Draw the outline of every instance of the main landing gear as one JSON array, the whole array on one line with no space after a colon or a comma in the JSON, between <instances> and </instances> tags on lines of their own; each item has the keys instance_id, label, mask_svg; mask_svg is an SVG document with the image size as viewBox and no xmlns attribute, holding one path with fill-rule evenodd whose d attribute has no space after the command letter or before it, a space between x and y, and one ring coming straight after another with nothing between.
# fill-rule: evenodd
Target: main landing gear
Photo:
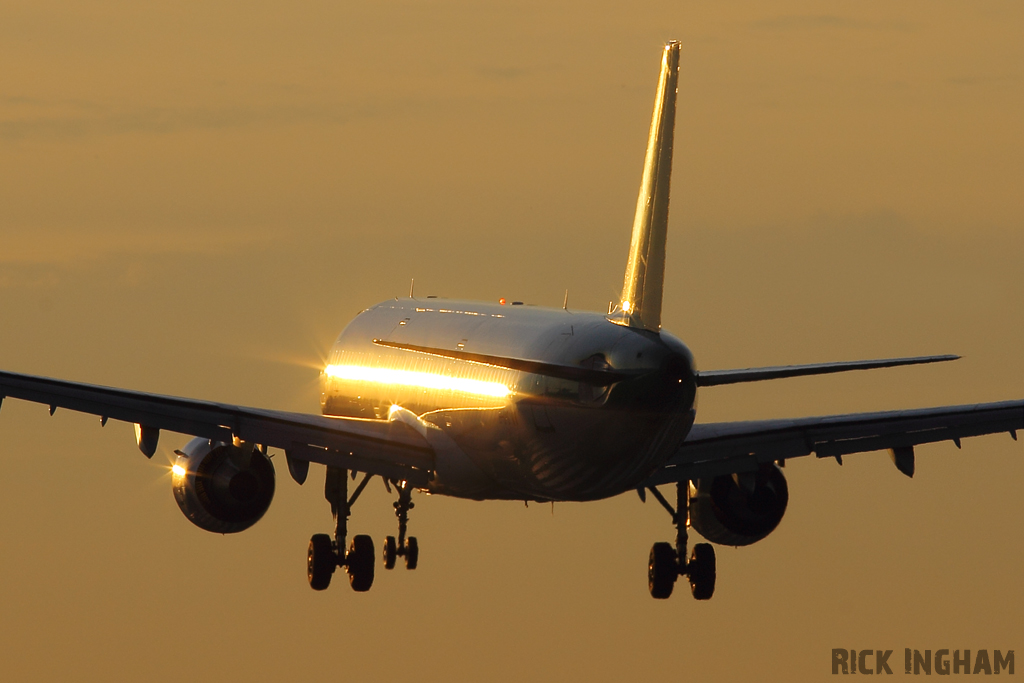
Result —
<instances>
[{"instance_id":1,"label":"main landing gear","mask_svg":"<svg viewBox=\"0 0 1024 683\"><path fill-rule=\"evenodd\" d=\"M715 549L708 543L695 544L692 553L687 561L687 548L689 520L689 481L677 482L677 503L674 509L654 486L648 489L658 501L670 514L677 530L675 547L666 542L654 543L649 557L648 578L650 594L657 599L667 599L671 595L678 576L688 576L693 598L700 600L709 600L714 593L716 574Z\"/></svg>"},{"instance_id":2,"label":"main landing gear","mask_svg":"<svg viewBox=\"0 0 1024 683\"><path fill-rule=\"evenodd\" d=\"M324 590L329 586L333 575L338 567L345 567L351 588L359 593L370 590L374 580L375 549L372 537L364 534L354 536L346 551L347 523L353 505L373 475L365 474L350 498L348 494L348 471L328 466L325 484L325 497L330 504L335 523L334 538L327 534L314 534L310 540L307 557L307 576L310 586L315 590ZM399 501L394 504L399 522L399 540L389 535L384 541L384 564L387 569L394 568L396 556L404 557L407 568L415 569L418 559L418 545L415 537L406 538L408 511L415 506L411 501L411 486L404 482L394 482L399 494Z\"/></svg>"},{"instance_id":3,"label":"main landing gear","mask_svg":"<svg viewBox=\"0 0 1024 683\"><path fill-rule=\"evenodd\" d=\"M315 590L323 590L327 588L337 567L342 566L346 568L352 589L358 592L369 591L374 579L374 550L372 538L367 535L356 535L346 552L347 521L351 513L351 508L370 480L372 475L366 474L349 499L347 470L328 467L325 484L325 497L330 504L335 523L334 539L327 534L315 534L310 540L307 557L307 575L310 586Z\"/></svg>"}]
</instances>

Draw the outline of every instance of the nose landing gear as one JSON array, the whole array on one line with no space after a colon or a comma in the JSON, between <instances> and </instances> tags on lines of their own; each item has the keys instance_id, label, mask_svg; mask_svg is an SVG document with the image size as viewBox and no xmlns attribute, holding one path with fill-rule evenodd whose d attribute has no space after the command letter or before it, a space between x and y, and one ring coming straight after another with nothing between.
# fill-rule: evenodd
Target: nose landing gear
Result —
<instances>
[{"instance_id":1,"label":"nose landing gear","mask_svg":"<svg viewBox=\"0 0 1024 683\"><path fill-rule=\"evenodd\" d=\"M345 566L351 587L358 592L368 591L373 584L375 552L372 538L368 535L356 535L346 551L347 522L352 506L368 483L372 475L366 474L349 499L347 491L348 483L347 470L328 467L325 485L325 498L330 502L335 524L334 538L326 534L316 534L310 540L307 557L307 576L310 586L315 590L323 590L327 588L337 567Z\"/></svg>"},{"instance_id":2,"label":"nose landing gear","mask_svg":"<svg viewBox=\"0 0 1024 683\"><path fill-rule=\"evenodd\" d=\"M677 504L674 509L655 487L647 488L670 514L677 530L675 547L666 542L654 543L649 557L648 576L649 591L655 599L667 599L671 595L677 578L682 575L688 577L693 597L699 600L709 600L714 593L716 574L715 549L708 543L697 543L687 561L687 551L689 516L688 505L689 499L689 481L677 482Z\"/></svg>"},{"instance_id":3,"label":"nose landing gear","mask_svg":"<svg viewBox=\"0 0 1024 683\"><path fill-rule=\"evenodd\" d=\"M416 537L406 538L408 519L408 511L416 506L411 501L411 488L407 481L393 482L399 494L399 500L394 503L395 512L399 526L399 534L397 539L393 536L386 536L383 551L383 560L385 568L389 570L394 568L398 557L404 557L407 570L416 569L418 562L418 545Z\"/></svg>"}]
</instances>

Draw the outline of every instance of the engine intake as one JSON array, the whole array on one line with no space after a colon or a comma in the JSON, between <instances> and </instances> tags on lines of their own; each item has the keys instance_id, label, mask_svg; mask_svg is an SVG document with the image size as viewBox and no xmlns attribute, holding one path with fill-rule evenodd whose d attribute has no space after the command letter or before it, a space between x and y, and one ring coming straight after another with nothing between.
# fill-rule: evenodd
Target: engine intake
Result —
<instances>
[{"instance_id":1,"label":"engine intake","mask_svg":"<svg viewBox=\"0 0 1024 683\"><path fill-rule=\"evenodd\" d=\"M240 446L196 437L180 451L173 469L172 483L174 498L185 516L194 524L207 531L218 533L236 533L249 528L263 516L269 507L275 491L275 471L270 459L256 448L244 444Z\"/></svg>"},{"instance_id":2,"label":"engine intake","mask_svg":"<svg viewBox=\"0 0 1024 683\"><path fill-rule=\"evenodd\" d=\"M720 544L734 546L745 546L763 539L777 527L785 512L788 502L788 486L782 471L774 464L763 466L756 472L720 476L712 479L701 479L691 484L690 501L690 518L692 527L708 540Z\"/></svg>"}]
</instances>

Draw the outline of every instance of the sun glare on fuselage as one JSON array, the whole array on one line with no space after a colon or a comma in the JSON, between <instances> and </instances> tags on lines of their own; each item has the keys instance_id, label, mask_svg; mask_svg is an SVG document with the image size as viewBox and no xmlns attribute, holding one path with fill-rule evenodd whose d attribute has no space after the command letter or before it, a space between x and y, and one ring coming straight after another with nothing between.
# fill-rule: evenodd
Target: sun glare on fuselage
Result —
<instances>
[{"instance_id":1,"label":"sun glare on fuselage","mask_svg":"<svg viewBox=\"0 0 1024 683\"><path fill-rule=\"evenodd\" d=\"M422 372L352 365L328 365L324 371L327 376L342 380L366 382L379 385L411 387L455 392L499 398L506 398L512 391L506 384Z\"/></svg>"}]
</instances>

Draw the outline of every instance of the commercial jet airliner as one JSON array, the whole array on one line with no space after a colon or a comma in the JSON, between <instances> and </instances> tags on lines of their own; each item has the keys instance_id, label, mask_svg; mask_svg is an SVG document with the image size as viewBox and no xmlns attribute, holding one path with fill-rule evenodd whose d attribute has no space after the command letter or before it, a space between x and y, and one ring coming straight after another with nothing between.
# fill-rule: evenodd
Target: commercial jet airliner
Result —
<instances>
[{"instance_id":1,"label":"commercial jet airliner","mask_svg":"<svg viewBox=\"0 0 1024 683\"><path fill-rule=\"evenodd\" d=\"M667 511L676 530L675 542L655 542L649 555L648 584L653 598L668 599L678 578L685 577L695 599L708 600L715 590L716 560L710 542L687 548L690 527L712 543L743 547L765 538L777 527L786 511L789 493L782 467L788 459L808 455L839 460L853 453L888 450L898 471L913 476L916 445L966 437L1024 429L1024 401L868 413L724 423L696 423L695 401L699 387L953 360L954 355L698 372L690 348L660 327L680 45L665 45L621 298L601 314L529 306L414 297L390 299L363 311L339 334L321 375L321 415L292 413L159 395L6 372L0 373L0 395L81 412L135 424L138 448L149 458L155 453L161 429L195 436L178 452L173 468L173 495L185 516L198 527L216 533L240 532L254 525L270 507L276 475L267 448L283 449L289 475L301 486L312 462L326 466L325 494L334 516L334 534L315 534L308 545L307 574L311 588L323 591L342 567L354 591L371 589L377 553L370 535L346 536L351 509L370 480L378 475L396 496L397 536L383 539L382 563L391 570L401 557L408 570L418 566L418 540L406 533L413 490L477 500L592 501L635 491L643 501L649 493ZM674 502L657 487L674 486Z\"/></svg>"}]
</instances>

